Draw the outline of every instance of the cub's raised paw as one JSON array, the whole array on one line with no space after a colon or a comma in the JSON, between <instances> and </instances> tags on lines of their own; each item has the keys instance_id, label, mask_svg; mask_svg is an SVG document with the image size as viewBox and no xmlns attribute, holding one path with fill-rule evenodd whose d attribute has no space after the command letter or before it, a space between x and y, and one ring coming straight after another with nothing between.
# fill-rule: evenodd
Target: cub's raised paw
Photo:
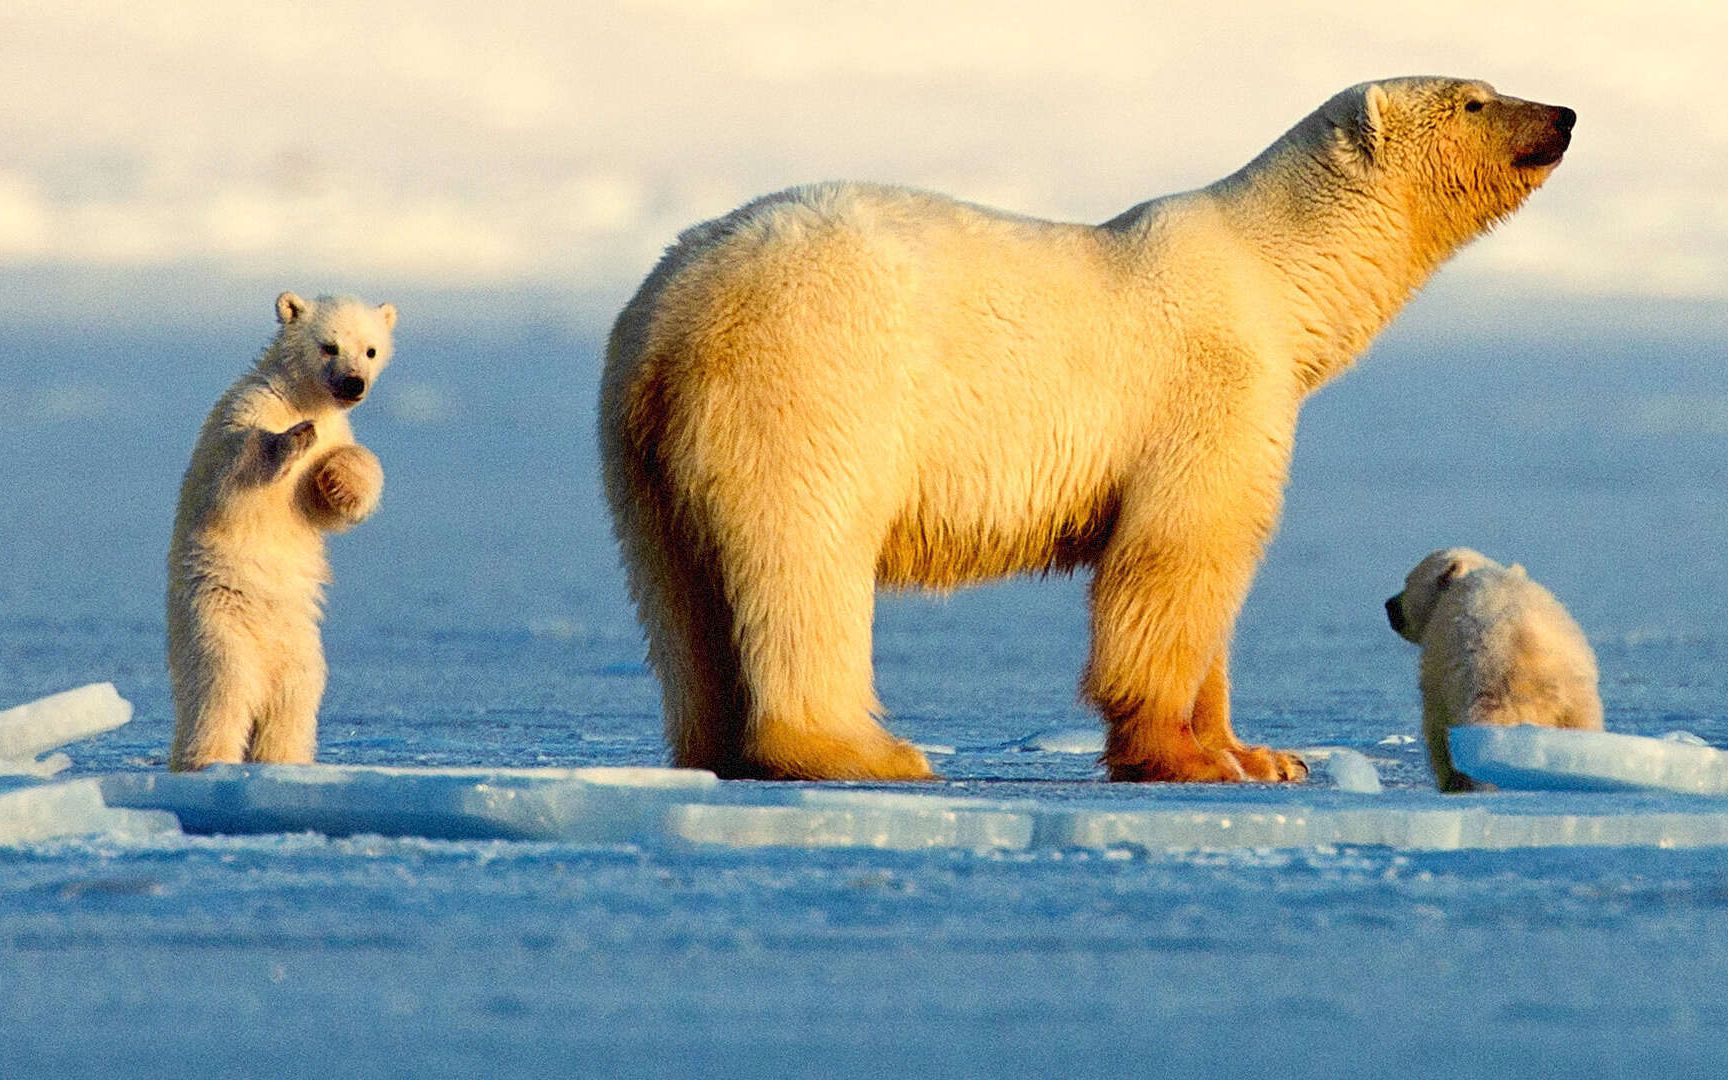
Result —
<instances>
[{"instance_id":1,"label":"cub's raised paw","mask_svg":"<svg viewBox=\"0 0 1728 1080\"><path fill-rule=\"evenodd\" d=\"M363 447L349 444L333 450L308 470L302 494L307 513L324 528L343 529L358 523L372 512L381 497L383 481L382 469L374 455Z\"/></svg>"}]
</instances>

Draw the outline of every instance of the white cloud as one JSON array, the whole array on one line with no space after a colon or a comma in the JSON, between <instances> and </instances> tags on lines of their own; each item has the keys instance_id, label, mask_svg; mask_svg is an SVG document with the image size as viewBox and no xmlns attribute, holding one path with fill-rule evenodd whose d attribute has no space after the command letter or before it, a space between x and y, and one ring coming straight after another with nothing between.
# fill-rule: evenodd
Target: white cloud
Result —
<instances>
[{"instance_id":1,"label":"white cloud","mask_svg":"<svg viewBox=\"0 0 1728 1080\"><path fill-rule=\"evenodd\" d=\"M1040 215L1099 221L1142 198L1208 181L1237 166L1330 92L1364 78L1429 70L1482 76L1509 92L1574 105L1582 117L1573 155L1523 214L1461 261L1455 272L1518 279L1536 289L1728 298L1728 110L1720 109L1717 70L1728 10L1684 1L1552 3L1267 2L1238 5L1081 0L1068 4L888 0L872 5L812 5L790 0L639 0L600 6L501 0L478 6L446 0L403 8L372 1L314 9L200 0L144 7L107 0L70 4L14 0L0 18L0 64L17 90L0 98L0 264L99 268L210 264L265 278L332 273L377 282L366 291L513 283L627 289L679 229L765 191L808 180L852 176L918 184Z\"/></svg>"}]
</instances>

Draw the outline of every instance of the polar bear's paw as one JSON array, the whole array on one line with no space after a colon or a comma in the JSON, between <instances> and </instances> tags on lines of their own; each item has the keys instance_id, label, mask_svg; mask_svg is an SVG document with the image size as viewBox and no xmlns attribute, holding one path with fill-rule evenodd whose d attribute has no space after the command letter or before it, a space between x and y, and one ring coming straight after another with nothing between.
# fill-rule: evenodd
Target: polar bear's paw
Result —
<instances>
[{"instance_id":1,"label":"polar bear's paw","mask_svg":"<svg viewBox=\"0 0 1728 1080\"><path fill-rule=\"evenodd\" d=\"M1304 780L1309 772L1305 762L1297 755L1263 746L1238 745L1229 750L1250 780L1265 782L1283 782Z\"/></svg>"},{"instance_id":2,"label":"polar bear's paw","mask_svg":"<svg viewBox=\"0 0 1728 1080\"><path fill-rule=\"evenodd\" d=\"M724 777L778 780L880 780L917 781L937 779L924 754L909 743L883 733L874 737L838 738L822 733L807 730L758 736L743 762L715 769Z\"/></svg>"},{"instance_id":3,"label":"polar bear's paw","mask_svg":"<svg viewBox=\"0 0 1728 1080\"><path fill-rule=\"evenodd\" d=\"M357 445L343 445L332 450L308 470L303 496L307 514L323 528L338 530L347 528L365 519L375 508L381 496L383 484L382 470L376 457L368 450Z\"/></svg>"},{"instance_id":4,"label":"polar bear's paw","mask_svg":"<svg viewBox=\"0 0 1728 1080\"><path fill-rule=\"evenodd\" d=\"M1256 778L1249 775L1235 755L1228 751L1195 746L1172 752L1167 750L1138 761L1107 761L1110 780L1120 782L1241 782Z\"/></svg>"}]
</instances>

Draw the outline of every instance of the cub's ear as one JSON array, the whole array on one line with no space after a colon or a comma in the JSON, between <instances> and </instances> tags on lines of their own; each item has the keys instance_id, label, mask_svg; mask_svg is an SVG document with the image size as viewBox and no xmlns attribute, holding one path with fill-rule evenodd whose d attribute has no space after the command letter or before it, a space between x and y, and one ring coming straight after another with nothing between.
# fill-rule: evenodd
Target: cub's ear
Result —
<instances>
[{"instance_id":1,"label":"cub's ear","mask_svg":"<svg viewBox=\"0 0 1728 1080\"><path fill-rule=\"evenodd\" d=\"M398 316L396 307L390 303L385 303L378 306L379 313L387 328L393 330L396 325Z\"/></svg>"},{"instance_id":2,"label":"cub's ear","mask_svg":"<svg viewBox=\"0 0 1728 1080\"><path fill-rule=\"evenodd\" d=\"M277 297L276 308L278 321L285 326L303 317L312 308L309 303L291 291L285 291Z\"/></svg>"},{"instance_id":3,"label":"cub's ear","mask_svg":"<svg viewBox=\"0 0 1728 1080\"><path fill-rule=\"evenodd\" d=\"M1468 568L1465 561L1461 558L1453 560L1441 574L1437 580L1437 587L1442 589L1465 574Z\"/></svg>"}]
</instances>

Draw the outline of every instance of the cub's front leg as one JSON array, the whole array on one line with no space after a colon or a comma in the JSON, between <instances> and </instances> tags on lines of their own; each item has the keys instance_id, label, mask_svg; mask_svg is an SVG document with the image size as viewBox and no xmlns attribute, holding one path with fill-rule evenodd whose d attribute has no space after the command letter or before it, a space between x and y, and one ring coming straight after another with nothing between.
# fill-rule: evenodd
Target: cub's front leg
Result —
<instances>
[{"instance_id":1,"label":"cub's front leg","mask_svg":"<svg viewBox=\"0 0 1728 1080\"><path fill-rule=\"evenodd\" d=\"M262 486L271 484L284 476L290 468L312 449L318 437L312 421L302 421L279 433L255 428L243 432L237 460L230 475L244 486Z\"/></svg>"},{"instance_id":2,"label":"cub's front leg","mask_svg":"<svg viewBox=\"0 0 1728 1080\"><path fill-rule=\"evenodd\" d=\"M343 531L363 521L377 507L383 488L383 475L381 464L372 452L357 444L346 444L332 449L308 467L300 483L299 503L302 510L317 527L326 531Z\"/></svg>"}]
</instances>

